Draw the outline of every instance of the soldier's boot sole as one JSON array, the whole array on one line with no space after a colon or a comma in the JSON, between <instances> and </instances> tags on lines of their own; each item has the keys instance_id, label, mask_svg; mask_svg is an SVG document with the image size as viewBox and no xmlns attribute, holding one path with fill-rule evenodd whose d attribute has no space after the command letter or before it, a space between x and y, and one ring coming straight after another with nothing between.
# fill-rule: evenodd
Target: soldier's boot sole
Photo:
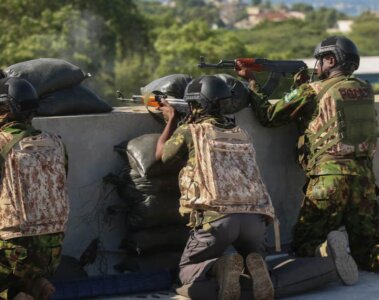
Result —
<instances>
[{"instance_id":1,"label":"soldier's boot sole","mask_svg":"<svg viewBox=\"0 0 379 300\"><path fill-rule=\"evenodd\" d=\"M254 297L254 300L269 300L274 299L274 290L272 282L265 262L261 255L257 253L250 253L246 259L246 265L252 280L252 289Z\"/></svg>"},{"instance_id":2,"label":"soldier's boot sole","mask_svg":"<svg viewBox=\"0 0 379 300\"><path fill-rule=\"evenodd\" d=\"M327 244L328 252L330 252L336 268L336 270L340 278L345 285L352 285L357 282L359 277L359 273L357 265L352 256L348 252L348 241L344 233L337 231L331 231L327 237Z\"/></svg>"},{"instance_id":3,"label":"soldier's boot sole","mask_svg":"<svg viewBox=\"0 0 379 300\"><path fill-rule=\"evenodd\" d=\"M237 253L222 256L216 263L214 267L214 272L217 278L219 285L218 300L236 300L240 299L241 292L239 279L244 267L243 261L243 257Z\"/></svg>"}]
</instances>

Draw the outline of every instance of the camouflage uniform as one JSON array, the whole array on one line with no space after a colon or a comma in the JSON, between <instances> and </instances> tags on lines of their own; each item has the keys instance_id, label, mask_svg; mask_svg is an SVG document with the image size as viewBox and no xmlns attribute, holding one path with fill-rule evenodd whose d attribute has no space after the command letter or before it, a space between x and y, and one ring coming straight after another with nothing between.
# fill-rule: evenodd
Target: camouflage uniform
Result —
<instances>
[{"instance_id":1,"label":"camouflage uniform","mask_svg":"<svg viewBox=\"0 0 379 300\"><path fill-rule=\"evenodd\" d=\"M349 235L350 246L352 254L360 267L369 270L379 270L379 253L378 206L376 193L375 178L373 173L372 160L369 156L359 158L352 155L344 157L338 157L325 153L319 157L315 164L309 165L311 143L308 129L311 122L315 119L319 112L319 106L317 100L317 93L311 84L303 84L289 93L275 104L270 104L265 96L256 92L252 93L252 100L253 109L262 125L272 127L284 125L292 121L296 122L300 133L299 142L299 161L302 165L307 175L307 182L304 188L305 195L297 222L294 227L292 248L298 256L313 256L317 246L325 240L329 231L336 230L344 224ZM255 87L251 86L253 92Z\"/></svg>"},{"instance_id":2,"label":"camouflage uniform","mask_svg":"<svg viewBox=\"0 0 379 300\"><path fill-rule=\"evenodd\" d=\"M223 214L216 211L200 210L192 210L188 208L181 207L181 213L191 213L190 224L192 228L190 235L180 261L179 268L179 277L182 284L190 284L201 281L206 280L207 274L218 258L222 256L227 248L232 245L241 255L246 256L251 252L257 252L264 256L266 248L266 238L267 220L265 216L257 213L233 213ZM189 124L182 124L174 133L164 146L162 160L165 163L181 163L186 162L186 167L191 167L195 168L195 148ZM211 116L207 115L201 109L197 109L195 113L198 117L188 122L192 124L201 123L208 123L226 129L234 128L236 124L221 116Z\"/></svg>"},{"instance_id":3,"label":"camouflage uniform","mask_svg":"<svg viewBox=\"0 0 379 300\"><path fill-rule=\"evenodd\" d=\"M12 299L19 291L23 291L24 280L30 280L38 278L51 276L58 266L60 261L61 253L61 246L63 242L64 232L57 232L57 233L18 237L7 239L0 239L0 299ZM25 124L21 123L7 123L0 131L9 134L17 134L26 129ZM40 132L36 131L31 134L37 134Z\"/></svg>"},{"instance_id":4,"label":"camouflage uniform","mask_svg":"<svg viewBox=\"0 0 379 300\"><path fill-rule=\"evenodd\" d=\"M20 279L32 279L51 276L58 266L60 261L61 253L61 246L63 241L64 235L63 233L56 233L54 234L28 237L18 238L7 240L0 240L0 292L0 296L6 299L7 289L12 289L12 294L17 294L17 291L21 282Z\"/></svg>"}]
</instances>

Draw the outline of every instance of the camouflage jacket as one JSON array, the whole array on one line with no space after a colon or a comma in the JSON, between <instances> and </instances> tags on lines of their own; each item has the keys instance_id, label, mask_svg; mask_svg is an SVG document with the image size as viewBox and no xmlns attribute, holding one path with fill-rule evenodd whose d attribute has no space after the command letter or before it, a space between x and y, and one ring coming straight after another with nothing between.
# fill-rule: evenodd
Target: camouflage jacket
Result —
<instances>
[{"instance_id":1,"label":"camouflage jacket","mask_svg":"<svg viewBox=\"0 0 379 300\"><path fill-rule=\"evenodd\" d=\"M340 158L325 154L318 160L316 164L311 167L306 164L309 158L310 148L308 130L309 125L317 116L319 112L319 107L317 101L317 93L311 84L305 83L289 92L281 99L272 105L266 96L260 93L258 88L254 85L250 85L252 103L252 107L258 119L263 126L270 127L278 127L292 122L296 123L299 132L298 151L298 155L299 161L308 175L346 174L355 175L362 175L366 173L368 168L372 168L372 161L369 159L356 159L353 157Z\"/></svg>"}]
</instances>

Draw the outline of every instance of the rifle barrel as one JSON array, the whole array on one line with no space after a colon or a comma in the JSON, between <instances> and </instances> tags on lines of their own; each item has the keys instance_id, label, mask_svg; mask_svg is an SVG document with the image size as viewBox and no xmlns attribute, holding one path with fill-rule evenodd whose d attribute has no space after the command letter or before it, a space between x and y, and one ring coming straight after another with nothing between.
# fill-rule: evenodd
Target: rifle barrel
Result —
<instances>
[{"instance_id":1,"label":"rifle barrel","mask_svg":"<svg viewBox=\"0 0 379 300\"><path fill-rule=\"evenodd\" d=\"M130 98L126 98L120 97L122 96L115 98L119 101L129 102L136 103L142 103L143 101L143 96L141 95L132 95L132 97Z\"/></svg>"},{"instance_id":2,"label":"rifle barrel","mask_svg":"<svg viewBox=\"0 0 379 300\"><path fill-rule=\"evenodd\" d=\"M198 65L199 68L218 68L227 69L232 68L230 69L235 69L235 61L233 60L220 60L218 63L214 64L210 64L205 62L205 58L204 57L200 57L200 61Z\"/></svg>"}]
</instances>

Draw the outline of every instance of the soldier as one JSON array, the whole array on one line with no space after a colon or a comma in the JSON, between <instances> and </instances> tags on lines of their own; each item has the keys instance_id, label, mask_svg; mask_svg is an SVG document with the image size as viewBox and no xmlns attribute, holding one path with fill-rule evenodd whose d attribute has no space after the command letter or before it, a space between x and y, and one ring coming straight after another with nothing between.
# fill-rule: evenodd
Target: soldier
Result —
<instances>
[{"instance_id":1,"label":"soldier","mask_svg":"<svg viewBox=\"0 0 379 300\"><path fill-rule=\"evenodd\" d=\"M189 285L193 283L203 281L210 276L216 277L219 285L219 299L239 299L241 293L239 279L245 264L251 276L255 299L273 299L273 287L264 261L266 228L274 217L274 210L269 196L261 178L255 159L255 152L252 142L245 132L231 120L220 115L220 106L223 100L230 100L233 95L224 81L214 76L202 76L190 82L186 89L184 98L188 103L190 111L181 126L177 128L177 113L166 101L160 109L168 122L157 143L156 157L166 163L186 161L186 166L180 171L179 182L181 193L180 203L181 211L190 213L191 234L181 258L179 269L179 277L183 285ZM226 249L232 245L238 252L225 254Z\"/></svg>"},{"instance_id":2,"label":"soldier","mask_svg":"<svg viewBox=\"0 0 379 300\"><path fill-rule=\"evenodd\" d=\"M253 108L262 125L273 127L283 125L293 121L297 123L300 133L298 146L299 160L307 175L306 191L297 222L294 227L292 248L298 256L335 255L336 248L342 249L348 245L345 236L338 230L341 226L345 226L350 244L351 254L362 269L373 271L379 270L379 250L378 207L373 166L373 160L377 136L377 125L373 91L369 83L352 76L353 72L359 67L360 58L355 44L344 36L332 36L322 41L315 49L314 56L317 60L317 73L319 81L301 84L305 73L298 74L295 81L298 85L275 104L270 104L266 96L259 93L253 74L240 63L238 74L249 81L252 92ZM336 264L344 264L338 258Z\"/></svg>"},{"instance_id":3,"label":"soldier","mask_svg":"<svg viewBox=\"0 0 379 300\"><path fill-rule=\"evenodd\" d=\"M31 119L38 107L38 97L35 90L31 84L25 80L18 78L6 78L0 80L0 147L1 157L0 161L1 171L0 200L0 299L31 299L42 300L49 299L54 291L54 286L44 277L50 275L57 268L60 258L65 226L68 218L69 206L66 190L66 160L64 147L60 138L55 135L37 131L31 125Z\"/></svg>"}]
</instances>

